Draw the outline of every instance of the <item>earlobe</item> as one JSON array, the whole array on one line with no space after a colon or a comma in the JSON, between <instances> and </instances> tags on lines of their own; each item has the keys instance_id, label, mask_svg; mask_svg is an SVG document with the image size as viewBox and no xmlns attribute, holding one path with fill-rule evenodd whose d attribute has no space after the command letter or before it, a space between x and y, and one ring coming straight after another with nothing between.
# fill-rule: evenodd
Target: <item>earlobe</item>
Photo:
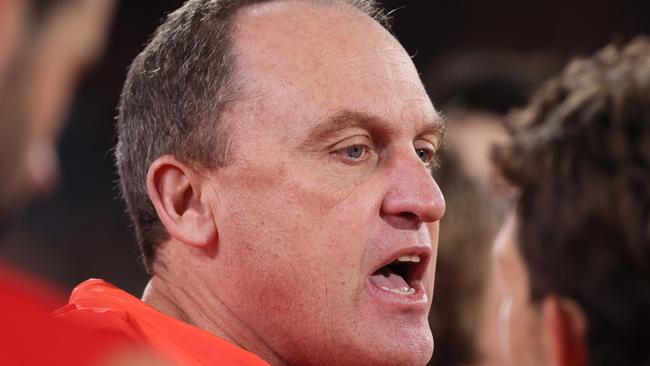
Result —
<instances>
[{"instance_id":1,"label":"earlobe","mask_svg":"<svg viewBox=\"0 0 650 366\"><path fill-rule=\"evenodd\" d=\"M573 301L565 298L549 295L542 300L543 323L546 340L546 348L548 357L549 365L556 366L586 366L587 355L586 336L587 323L584 313L579 305Z\"/></svg>"},{"instance_id":2,"label":"earlobe","mask_svg":"<svg viewBox=\"0 0 650 366\"><path fill-rule=\"evenodd\" d=\"M170 235L181 242L196 247L206 248L217 242L217 230L210 204L203 195L204 178L190 167L180 162L170 155L160 156L150 167L147 176L147 187L149 196L161 221Z\"/></svg>"}]
</instances>

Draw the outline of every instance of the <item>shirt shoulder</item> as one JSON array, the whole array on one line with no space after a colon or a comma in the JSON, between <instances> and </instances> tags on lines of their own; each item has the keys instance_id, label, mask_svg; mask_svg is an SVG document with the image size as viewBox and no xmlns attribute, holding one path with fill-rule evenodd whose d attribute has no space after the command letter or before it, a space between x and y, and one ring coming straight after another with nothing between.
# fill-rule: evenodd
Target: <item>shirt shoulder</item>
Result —
<instances>
[{"instance_id":1,"label":"shirt shoulder","mask_svg":"<svg viewBox=\"0 0 650 366\"><path fill-rule=\"evenodd\" d=\"M82 283L75 288L68 304L54 312L55 316L68 322L82 326L92 332L138 344L147 342L147 338L137 321L129 311L129 307L141 301L112 285L97 279L91 279Z\"/></svg>"},{"instance_id":2,"label":"shirt shoulder","mask_svg":"<svg viewBox=\"0 0 650 366\"><path fill-rule=\"evenodd\" d=\"M208 332L164 314L135 297L120 289L99 279L92 279L79 284L72 293L68 304L56 312L57 316L89 327L95 332L122 338L145 347L174 364L183 366L206 365L269 366L265 361L253 354Z\"/></svg>"}]
</instances>

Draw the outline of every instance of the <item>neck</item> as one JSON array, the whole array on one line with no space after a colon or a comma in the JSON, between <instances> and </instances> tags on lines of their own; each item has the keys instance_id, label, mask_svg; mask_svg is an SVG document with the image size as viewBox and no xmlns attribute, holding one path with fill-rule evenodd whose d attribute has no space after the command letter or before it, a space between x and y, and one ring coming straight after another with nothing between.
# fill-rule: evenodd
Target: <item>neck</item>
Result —
<instances>
[{"instance_id":1,"label":"neck","mask_svg":"<svg viewBox=\"0 0 650 366\"><path fill-rule=\"evenodd\" d=\"M155 271L144 291L142 301L159 311L169 316L207 331L218 337L261 357L272 365L283 366L288 365L255 331L244 322L223 302L218 294L213 292L201 281L187 280L197 278L196 274L183 273L193 266L183 266L185 270L172 269Z\"/></svg>"},{"instance_id":2,"label":"neck","mask_svg":"<svg viewBox=\"0 0 650 366\"><path fill-rule=\"evenodd\" d=\"M143 294L142 301L153 307L157 310L176 319L208 331L216 336L241 347L245 346L236 340L238 337L230 335L237 332L228 331L229 328L227 322L224 322L221 316L214 316L220 312L216 306L211 309L204 309L203 302L199 300L201 291L198 289L180 285L169 281L163 276L155 274L148 283Z\"/></svg>"}]
</instances>

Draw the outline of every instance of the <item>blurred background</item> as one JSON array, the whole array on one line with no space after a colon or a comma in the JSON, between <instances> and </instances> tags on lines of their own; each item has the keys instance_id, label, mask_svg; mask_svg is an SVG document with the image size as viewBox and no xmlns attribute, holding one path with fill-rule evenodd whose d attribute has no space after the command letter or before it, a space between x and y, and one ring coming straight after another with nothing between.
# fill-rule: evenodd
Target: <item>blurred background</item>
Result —
<instances>
[{"instance_id":1,"label":"blurred background","mask_svg":"<svg viewBox=\"0 0 650 366\"><path fill-rule=\"evenodd\" d=\"M452 366L454 355L464 355L462 342L444 340L463 336L450 333L472 333L481 318L475 308L483 302L481 295L488 281L485 277L485 259L505 205L486 158L490 142L503 140L504 134L499 121L510 108L523 105L533 89L549 76L555 74L573 56L586 55L610 42L623 42L640 33L650 33L650 0L500 0L496 1L462 0L385 0L383 6L392 12L394 33L413 57L436 107L444 112L449 121L448 151L443 158L443 168L436 175L448 200L448 213L443 224L435 302L446 301L435 305L432 315L437 342L434 363ZM181 5L181 0L121 1L113 18L106 50L98 64L88 70L75 96L59 146L62 170L58 185L49 197L37 200L11 220L8 232L0 240L0 258L52 281L67 290L89 277L99 277L139 296L147 280L123 204L119 198L111 149L115 143L114 120L118 98L128 65L166 14ZM477 223L471 231L463 225L468 222Z\"/></svg>"}]
</instances>

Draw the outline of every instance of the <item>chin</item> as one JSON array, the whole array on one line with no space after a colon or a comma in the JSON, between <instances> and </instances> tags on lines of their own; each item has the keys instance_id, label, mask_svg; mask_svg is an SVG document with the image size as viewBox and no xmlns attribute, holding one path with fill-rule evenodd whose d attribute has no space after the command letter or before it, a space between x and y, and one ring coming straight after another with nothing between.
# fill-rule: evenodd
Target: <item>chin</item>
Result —
<instances>
[{"instance_id":1,"label":"chin","mask_svg":"<svg viewBox=\"0 0 650 366\"><path fill-rule=\"evenodd\" d=\"M428 324L414 326L404 322L398 323L402 326L395 326L396 323L384 320L384 322L375 322L372 327L355 327L331 333L332 338L328 337L320 337L304 344L299 358L287 358L290 364L311 365L365 366L425 366L431 358L434 346L432 334Z\"/></svg>"},{"instance_id":2,"label":"chin","mask_svg":"<svg viewBox=\"0 0 650 366\"><path fill-rule=\"evenodd\" d=\"M380 339L375 339L375 341L370 347L366 347L364 354L369 362L358 362L354 365L393 366L425 366L432 356L434 347L433 337L428 326L422 328L410 329L404 328L396 332L394 328Z\"/></svg>"}]
</instances>

